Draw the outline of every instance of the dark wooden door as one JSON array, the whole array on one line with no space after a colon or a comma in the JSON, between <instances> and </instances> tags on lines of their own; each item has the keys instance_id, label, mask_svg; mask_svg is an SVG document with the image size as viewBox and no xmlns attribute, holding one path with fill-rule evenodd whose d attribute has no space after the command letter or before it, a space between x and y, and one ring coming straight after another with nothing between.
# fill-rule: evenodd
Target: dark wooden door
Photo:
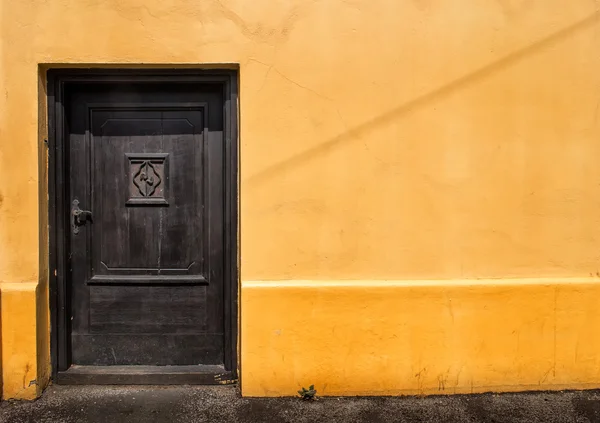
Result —
<instances>
[{"instance_id":1,"label":"dark wooden door","mask_svg":"<svg viewBox=\"0 0 600 423\"><path fill-rule=\"evenodd\" d=\"M80 366L160 366L223 365L225 358L224 255L224 187L223 90L220 84L183 83L72 83L66 93L66 134L68 213L68 302L70 306L70 364Z\"/></svg>"}]
</instances>

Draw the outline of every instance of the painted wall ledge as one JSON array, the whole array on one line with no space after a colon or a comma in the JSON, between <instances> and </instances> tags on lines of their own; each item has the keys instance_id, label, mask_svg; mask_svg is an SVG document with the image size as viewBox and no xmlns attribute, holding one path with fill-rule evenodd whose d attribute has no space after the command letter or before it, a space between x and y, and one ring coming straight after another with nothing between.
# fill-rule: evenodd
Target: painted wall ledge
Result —
<instances>
[{"instance_id":1,"label":"painted wall ledge","mask_svg":"<svg viewBox=\"0 0 600 423\"><path fill-rule=\"evenodd\" d=\"M533 278L519 279L360 281L242 281L241 316L241 371L242 393L247 396L270 396L293 395L299 387L315 384L321 395L375 395L468 393L473 392L598 388L600 382L600 278Z\"/></svg>"},{"instance_id":2,"label":"painted wall ledge","mask_svg":"<svg viewBox=\"0 0 600 423\"><path fill-rule=\"evenodd\" d=\"M548 278L493 278L471 279L437 279L389 280L252 280L242 281L242 288L265 288L288 287L304 287L308 288L323 287L412 287L435 286L445 287L450 286L503 286L526 285L554 285L577 284L600 284L600 277L570 278Z\"/></svg>"}]
</instances>

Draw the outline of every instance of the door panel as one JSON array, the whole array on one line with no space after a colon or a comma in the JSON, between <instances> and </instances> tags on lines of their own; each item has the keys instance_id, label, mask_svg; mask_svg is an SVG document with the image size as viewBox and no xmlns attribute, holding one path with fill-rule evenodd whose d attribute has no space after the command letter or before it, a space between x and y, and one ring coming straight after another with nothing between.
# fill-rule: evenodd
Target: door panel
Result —
<instances>
[{"instance_id":1,"label":"door panel","mask_svg":"<svg viewBox=\"0 0 600 423\"><path fill-rule=\"evenodd\" d=\"M208 331L206 323L206 312L207 306L206 287L182 286L175 290L170 286L123 286L117 290L114 286L92 286L90 290L90 321L89 332L95 334L108 334L112 333L133 334L143 333L152 334L177 333L197 334Z\"/></svg>"},{"instance_id":2,"label":"door panel","mask_svg":"<svg viewBox=\"0 0 600 423\"><path fill-rule=\"evenodd\" d=\"M95 247L92 252L93 273L91 283L110 283L114 276L117 283L136 282L141 279L146 282L207 283L205 269L207 210L210 199L206 198L208 180L202 172L210 166L202 162L208 158L205 152L204 115L207 109L206 105L193 110L168 111L91 110L93 161L92 175L102 180L93 196L93 204L101 218L93 227ZM124 247L115 250L114 244Z\"/></svg>"},{"instance_id":3,"label":"door panel","mask_svg":"<svg viewBox=\"0 0 600 423\"><path fill-rule=\"evenodd\" d=\"M79 365L211 365L224 363L224 239L223 226L224 182L223 101L222 90L217 84L73 84L68 92L68 180L71 206L91 212L91 216L69 214L70 245L71 363Z\"/></svg>"}]
</instances>

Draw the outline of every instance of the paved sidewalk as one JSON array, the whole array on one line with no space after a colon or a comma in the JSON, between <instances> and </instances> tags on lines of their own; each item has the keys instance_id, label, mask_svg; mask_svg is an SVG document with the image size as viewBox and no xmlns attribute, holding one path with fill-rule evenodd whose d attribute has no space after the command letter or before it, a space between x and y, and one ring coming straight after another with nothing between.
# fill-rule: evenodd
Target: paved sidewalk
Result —
<instances>
[{"instance_id":1,"label":"paved sidewalk","mask_svg":"<svg viewBox=\"0 0 600 423\"><path fill-rule=\"evenodd\" d=\"M50 386L41 399L34 402L7 401L0 403L0 423L19 423L32 422L39 423L128 422L132 423L171 422L229 422L248 423L271 422L325 422L329 423L378 422L483 422L496 423L505 422L542 423L563 422L575 423L584 422L600 422L600 391L545 393L465 395L442 397L397 397L323 398L318 401L306 402L293 398L241 398L236 387L150 387Z\"/></svg>"}]
</instances>

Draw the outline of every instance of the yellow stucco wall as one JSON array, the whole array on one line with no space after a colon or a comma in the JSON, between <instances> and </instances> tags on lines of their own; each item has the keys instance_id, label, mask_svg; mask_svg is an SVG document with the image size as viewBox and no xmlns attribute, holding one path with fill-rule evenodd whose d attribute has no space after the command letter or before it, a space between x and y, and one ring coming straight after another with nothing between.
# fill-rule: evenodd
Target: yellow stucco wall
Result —
<instances>
[{"instance_id":1,"label":"yellow stucco wall","mask_svg":"<svg viewBox=\"0 0 600 423\"><path fill-rule=\"evenodd\" d=\"M438 388L438 374L458 381L454 389L463 393L471 386L512 390L600 383L595 357L600 348L590 337L598 328L596 294L600 224L600 186L598 105L600 101L600 21L596 2L581 0L329 0L325 1L219 0L0 0L0 286L2 302L2 354L5 397L17 396L29 373L22 367L34 351L36 373L48 377L47 295L46 174L43 72L46 66L239 64L240 74L242 389L248 395L292 394L299 384L316 383L329 393L430 392ZM37 319L33 340L14 345L14 315ZM548 377L548 358L561 348L568 349L578 336L585 341L585 354L557 353L556 376ZM354 335L336 338L345 361L329 357L329 332ZM22 284L39 298L37 305L13 293L13 284ZM548 292L560 292L565 304L556 312ZM450 296L459 328L448 318L445 292ZM411 341L386 341L394 326ZM370 358L351 352L358 345L372 344ZM514 349L513 342L530 343L540 338L536 348ZM521 281L494 289L498 277ZM418 386L409 376L429 368ZM261 361L274 354L280 357L267 369ZM392 362L404 363L388 376L382 377ZM480 315L484 317L475 325L459 319ZM311 362L297 351L312 348ZM354 375L340 373L340 366L354 370ZM488 309L500 310L502 316L485 314ZM350 319L352 308L364 319ZM505 331L498 341L496 328L504 326Z\"/></svg>"},{"instance_id":2,"label":"yellow stucco wall","mask_svg":"<svg viewBox=\"0 0 600 423\"><path fill-rule=\"evenodd\" d=\"M3 398L32 399L39 395L47 383L47 372L49 357L38 346L38 339L48 341L47 334L38 337L38 330L44 328L46 333L48 332L48 326L43 327L36 310L36 306L38 298L38 289L42 289L45 284L39 284L28 282L0 284L1 293L0 300L1 335Z\"/></svg>"},{"instance_id":3,"label":"yellow stucco wall","mask_svg":"<svg viewBox=\"0 0 600 423\"><path fill-rule=\"evenodd\" d=\"M276 282L250 281L245 286L242 320L242 393L251 396L295 395L296 390L314 383L322 395L407 395L470 393L501 391L600 388L600 341L597 335L600 322L598 303L600 296L600 279L545 279L434 281L330 281L315 285L313 281Z\"/></svg>"}]
</instances>

